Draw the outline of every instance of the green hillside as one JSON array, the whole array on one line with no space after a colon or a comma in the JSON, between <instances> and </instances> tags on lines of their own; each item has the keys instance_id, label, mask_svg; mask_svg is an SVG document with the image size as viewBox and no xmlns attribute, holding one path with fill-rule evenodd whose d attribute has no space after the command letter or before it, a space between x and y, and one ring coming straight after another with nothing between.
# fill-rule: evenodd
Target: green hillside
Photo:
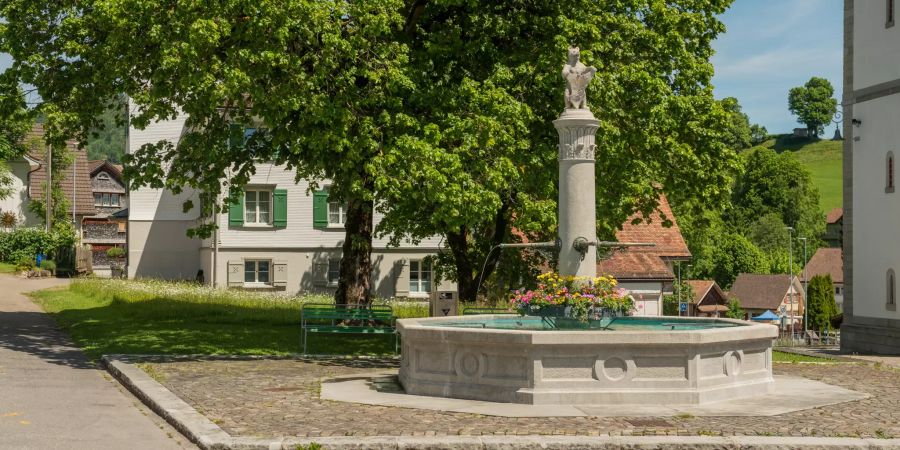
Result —
<instances>
[{"instance_id":1,"label":"green hillside","mask_svg":"<svg viewBox=\"0 0 900 450\"><path fill-rule=\"evenodd\" d=\"M842 207L842 141L833 141L829 139L814 140L806 138L798 138L791 135L780 135L763 143L762 146L773 149L779 152L787 151L791 152L810 170L814 182L820 192L820 206L825 213L836 207Z\"/></svg>"}]
</instances>

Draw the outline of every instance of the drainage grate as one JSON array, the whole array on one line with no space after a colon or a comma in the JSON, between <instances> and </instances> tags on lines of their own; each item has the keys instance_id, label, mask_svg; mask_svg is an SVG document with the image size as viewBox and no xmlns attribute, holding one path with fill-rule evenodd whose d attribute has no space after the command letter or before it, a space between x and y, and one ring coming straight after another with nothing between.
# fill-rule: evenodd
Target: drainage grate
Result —
<instances>
[{"instance_id":1,"label":"drainage grate","mask_svg":"<svg viewBox=\"0 0 900 450\"><path fill-rule=\"evenodd\" d=\"M657 428L673 428L674 425L664 420L660 419L629 419L625 421L636 427Z\"/></svg>"}]
</instances>

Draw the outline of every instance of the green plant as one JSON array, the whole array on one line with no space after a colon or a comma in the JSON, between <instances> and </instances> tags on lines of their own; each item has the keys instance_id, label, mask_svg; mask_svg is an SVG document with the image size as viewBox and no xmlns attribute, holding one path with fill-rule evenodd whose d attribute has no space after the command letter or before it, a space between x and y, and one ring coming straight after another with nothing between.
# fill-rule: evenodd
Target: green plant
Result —
<instances>
[{"instance_id":1,"label":"green plant","mask_svg":"<svg viewBox=\"0 0 900 450\"><path fill-rule=\"evenodd\" d=\"M0 225L7 228L11 228L17 225L18 221L18 216L14 212L10 211L4 211L0 216Z\"/></svg>"},{"instance_id":2,"label":"green plant","mask_svg":"<svg viewBox=\"0 0 900 450\"><path fill-rule=\"evenodd\" d=\"M296 447L296 450L322 450L323 448L321 445L315 442L312 442L307 445L298 444Z\"/></svg>"},{"instance_id":3,"label":"green plant","mask_svg":"<svg viewBox=\"0 0 900 450\"><path fill-rule=\"evenodd\" d=\"M25 271L33 269L35 265L33 258L29 256L23 256L16 260L15 265L17 271Z\"/></svg>"},{"instance_id":4,"label":"green plant","mask_svg":"<svg viewBox=\"0 0 900 450\"><path fill-rule=\"evenodd\" d=\"M728 303L728 310L725 314L727 318L738 319L744 319L745 315L746 315L745 311L741 308L739 300L733 297Z\"/></svg>"},{"instance_id":5,"label":"green plant","mask_svg":"<svg viewBox=\"0 0 900 450\"><path fill-rule=\"evenodd\" d=\"M109 258L122 258L124 257L126 253L124 249L120 247L112 247L107 250L106 253Z\"/></svg>"},{"instance_id":6,"label":"green plant","mask_svg":"<svg viewBox=\"0 0 900 450\"><path fill-rule=\"evenodd\" d=\"M54 255L59 248L70 246L74 241L74 229L68 228L62 228L49 232L39 228L21 228L0 234L0 260L7 262L19 262L26 258L33 259L37 254Z\"/></svg>"},{"instance_id":7,"label":"green plant","mask_svg":"<svg viewBox=\"0 0 900 450\"><path fill-rule=\"evenodd\" d=\"M887 433L882 429L878 429L876 430L875 431L875 437L879 439L891 439L894 437L893 436Z\"/></svg>"},{"instance_id":8,"label":"green plant","mask_svg":"<svg viewBox=\"0 0 900 450\"><path fill-rule=\"evenodd\" d=\"M43 260L40 265L40 268L47 271L52 272L50 273L55 273L57 266L54 260Z\"/></svg>"}]
</instances>

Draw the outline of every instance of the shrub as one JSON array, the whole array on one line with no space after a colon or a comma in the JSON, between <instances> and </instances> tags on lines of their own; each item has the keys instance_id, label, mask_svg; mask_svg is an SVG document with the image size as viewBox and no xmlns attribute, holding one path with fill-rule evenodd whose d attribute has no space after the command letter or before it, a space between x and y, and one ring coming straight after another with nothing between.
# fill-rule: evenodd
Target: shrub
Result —
<instances>
[{"instance_id":1,"label":"shrub","mask_svg":"<svg viewBox=\"0 0 900 450\"><path fill-rule=\"evenodd\" d=\"M18 216L14 212L10 211L6 211L0 214L0 225L7 228L12 228L18 224Z\"/></svg>"},{"instance_id":2,"label":"shrub","mask_svg":"<svg viewBox=\"0 0 900 450\"><path fill-rule=\"evenodd\" d=\"M68 235L68 231L60 230L49 232L39 228L20 228L8 232L0 233L0 260L7 262L13 262L18 263L26 258L33 260L38 253L48 254L55 254L58 248L71 245L73 236Z\"/></svg>"},{"instance_id":3,"label":"shrub","mask_svg":"<svg viewBox=\"0 0 900 450\"><path fill-rule=\"evenodd\" d=\"M23 257L15 261L15 266L17 271L27 271L33 269L35 264L34 260L30 257Z\"/></svg>"},{"instance_id":4,"label":"shrub","mask_svg":"<svg viewBox=\"0 0 900 450\"><path fill-rule=\"evenodd\" d=\"M40 268L47 271L54 273L55 273L57 266L54 260L43 260L41 263Z\"/></svg>"},{"instance_id":5,"label":"shrub","mask_svg":"<svg viewBox=\"0 0 900 450\"><path fill-rule=\"evenodd\" d=\"M123 248L117 247L112 247L107 250L106 253L109 258L121 258L125 256L125 251Z\"/></svg>"}]
</instances>

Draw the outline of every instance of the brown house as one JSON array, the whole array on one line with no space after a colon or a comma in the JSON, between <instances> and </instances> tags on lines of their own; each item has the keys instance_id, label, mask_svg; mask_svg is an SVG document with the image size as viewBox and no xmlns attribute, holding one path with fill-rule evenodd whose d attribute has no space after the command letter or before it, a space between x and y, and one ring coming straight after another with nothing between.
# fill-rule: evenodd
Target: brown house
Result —
<instances>
[{"instance_id":1,"label":"brown house","mask_svg":"<svg viewBox=\"0 0 900 450\"><path fill-rule=\"evenodd\" d=\"M744 319L750 319L763 313L768 310L781 317L786 327L791 323L791 317L795 326L802 324L803 314L805 301L803 288L797 276L792 277L787 274L751 274L743 273L738 275L729 294L729 299L737 299L742 309L747 313Z\"/></svg>"},{"instance_id":2,"label":"brown house","mask_svg":"<svg viewBox=\"0 0 900 450\"><path fill-rule=\"evenodd\" d=\"M664 226L659 212L654 212L648 219L636 224L631 223L636 218L641 218L638 214L628 218L616 234L617 242L650 243L655 245L648 247L628 247L614 250L597 265L597 274L614 276L619 281L619 286L630 291L636 300L636 315L659 316L663 313L662 299L664 295L671 294L676 276L675 262L690 260L691 254L682 236L675 217L665 195L660 195L659 209L672 223L671 227Z\"/></svg>"},{"instance_id":3,"label":"brown house","mask_svg":"<svg viewBox=\"0 0 900 450\"><path fill-rule=\"evenodd\" d=\"M90 168L85 151L79 149L76 141L70 139L67 143L67 149L75 156L72 164L65 170L59 173L60 188L67 203L67 214L74 219L77 235L81 238L82 228L82 218L96 214L94 206L90 180ZM47 182L47 154L45 149L39 150L35 148L29 152L29 157L38 162L38 168L29 174L29 199L34 200L44 200L46 196L45 186ZM41 123L35 123L25 140L43 141L44 131Z\"/></svg>"},{"instance_id":4,"label":"brown house","mask_svg":"<svg viewBox=\"0 0 900 450\"><path fill-rule=\"evenodd\" d=\"M690 299L688 308L688 315L698 317L723 317L725 312L728 311L728 296L718 285L714 280L687 280L686 282L691 288L694 294L692 299Z\"/></svg>"},{"instance_id":5,"label":"brown house","mask_svg":"<svg viewBox=\"0 0 900 450\"><path fill-rule=\"evenodd\" d=\"M843 208L833 208L826 216L826 227L823 239L829 247L836 248L841 248L843 240Z\"/></svg>"},{"instance_id":6,"label":"brown house","mask_svg":"<svg viewBox=\"0 0 900 450\"><path fill-rule=\"evenodd\" d=\"M126 243L127 229L127 192L123 178L121 166L105 160L90 161L90 179L96 214L85 218L83 225L84 231L83 242L92 245L94 273L103 276L111 273L111 263L106 253L111 247L124 247ZM123 260L118 264L124 264Z\"/></svg>"}]
</instances>

